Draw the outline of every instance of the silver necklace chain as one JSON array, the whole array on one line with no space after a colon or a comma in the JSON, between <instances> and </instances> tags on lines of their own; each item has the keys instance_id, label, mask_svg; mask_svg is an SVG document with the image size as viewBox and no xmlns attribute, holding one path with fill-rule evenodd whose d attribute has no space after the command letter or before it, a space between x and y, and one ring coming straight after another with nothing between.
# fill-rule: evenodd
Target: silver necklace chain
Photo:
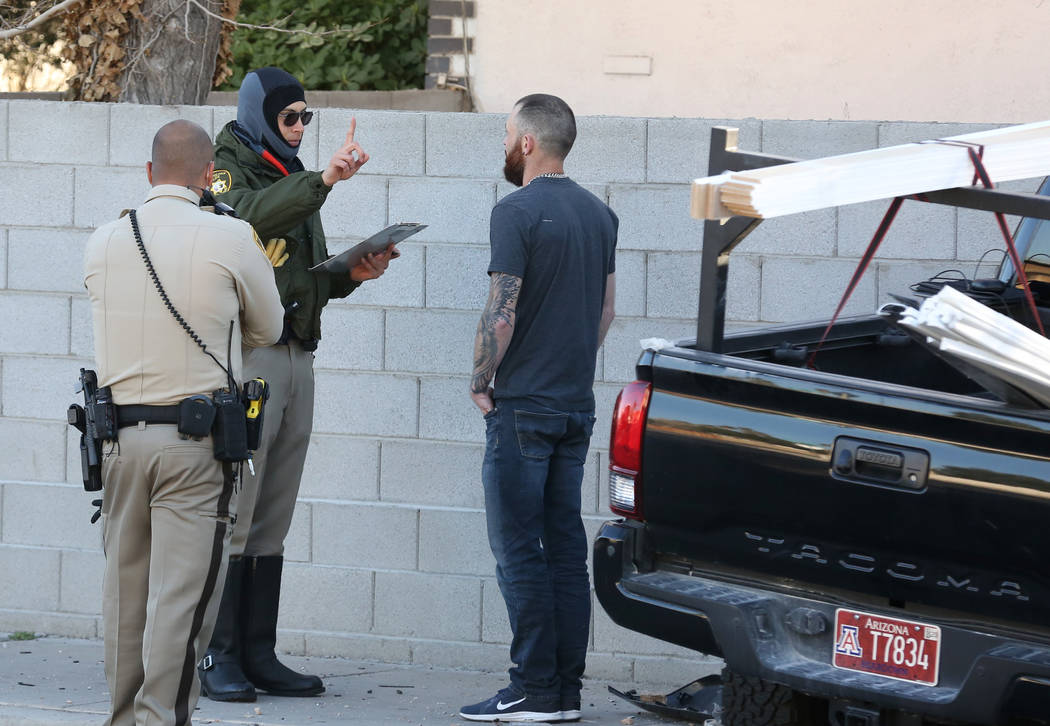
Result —
<instances>
[{"instance_id":1,"label":"silver necklace chain","mask_svg":"<svg viewBox=\"0 0 1050 726\"><path fill-rule=\"evenodd\" d=\"M547 172L549 173L538 174L534 178L550 178L559 179L566 178L569 176L565 173L555 172Z\"/></svg>"}]
</instances>

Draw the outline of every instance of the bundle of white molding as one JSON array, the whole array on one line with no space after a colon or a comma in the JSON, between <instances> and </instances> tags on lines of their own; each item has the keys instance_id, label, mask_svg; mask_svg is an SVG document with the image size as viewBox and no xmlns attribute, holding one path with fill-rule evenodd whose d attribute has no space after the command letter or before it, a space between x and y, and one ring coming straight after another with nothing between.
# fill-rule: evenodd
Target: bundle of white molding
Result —
<instances>
[{"instance_id":1,"label":"bundle of white molding","mask_svg":"<svg viewBox=\"0 0 1050 726\"><path fill-rule=\"evenodd\" d=\"M908 144L779 165L741 172L730 172L694 180L692 186L691 215L700 219L722 219L735 215L759 218L768 218L817 209L973 185L975 169L966 146L983 145L983 162L993 183L1050 175L1050 120L961 135L933 141Z\"/></svg>"},{"instance_id":2,"label":"bundle of white molding","mask_svg":"<svg viewBox=\"0 0 1050 726\"><path fill-rule=\"evenodd\" d=\"M1050 340L1008 317L976 301L949 286L945 286L940 292L924 301L918 310L907 306L897 322L926 336L928 342L945 352L963 359L990 374L1017 387L1045 406L1050 407Z\"/></svg>"}]
</instances>

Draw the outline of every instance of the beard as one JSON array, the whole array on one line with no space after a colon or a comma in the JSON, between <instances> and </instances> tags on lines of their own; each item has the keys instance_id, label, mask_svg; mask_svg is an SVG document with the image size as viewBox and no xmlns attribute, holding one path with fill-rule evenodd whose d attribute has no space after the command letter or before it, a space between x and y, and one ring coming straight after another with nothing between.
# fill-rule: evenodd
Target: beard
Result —
<instances>
[{"instance_id":1,"label":"beard","mask_svg":"<svg viewBox=\"0 0 1050 726\"><path fill-rule=\"evenodd\" d=\"M506 153L505 163L503 172L507 181L518 187L522 187L524 174L525 162L524 155L519 144L515 144L510 151Z\"/></svg>"}]
</instances>

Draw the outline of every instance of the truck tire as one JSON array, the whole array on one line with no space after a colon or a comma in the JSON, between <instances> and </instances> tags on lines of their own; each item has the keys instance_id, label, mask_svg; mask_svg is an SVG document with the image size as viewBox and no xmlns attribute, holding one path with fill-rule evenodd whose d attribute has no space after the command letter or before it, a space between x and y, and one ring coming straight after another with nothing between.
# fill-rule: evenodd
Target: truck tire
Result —
<instances>
[{"instance_id":1,"label":"truck tire","mask_svg":"<svg viewBox=\"0 0 1050 726\"><path fill-rule=\"evenodd\" d=\"M723 683L723 709L721 720L723 726L808 726L827 722L826 710L822 718L817 712L818 704L817 700L786 687L757 677L745 676L725 668L722 673Z\"/></svg>"}]
</instances>

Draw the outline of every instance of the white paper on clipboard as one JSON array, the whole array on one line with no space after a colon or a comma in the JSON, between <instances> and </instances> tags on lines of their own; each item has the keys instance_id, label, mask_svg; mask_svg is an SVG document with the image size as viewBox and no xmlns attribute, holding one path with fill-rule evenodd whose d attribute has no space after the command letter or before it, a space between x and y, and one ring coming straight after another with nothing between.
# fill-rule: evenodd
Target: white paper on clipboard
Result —
<instances>
[{"instance_id":1,"label":"white paper on clipboard","mask_svg":"<svg viewBox=\"0 0 1050 726\"><path fill-rule=\"evenodd\" d=\"M396 244L424 229L428 225L417 223L396 223L373 235L347 250L324 261L308 269L315 272L323 270L334 272L343 272L359 263L367 254L384 251L390 244Z\"/></svg>"}]
</instances>

